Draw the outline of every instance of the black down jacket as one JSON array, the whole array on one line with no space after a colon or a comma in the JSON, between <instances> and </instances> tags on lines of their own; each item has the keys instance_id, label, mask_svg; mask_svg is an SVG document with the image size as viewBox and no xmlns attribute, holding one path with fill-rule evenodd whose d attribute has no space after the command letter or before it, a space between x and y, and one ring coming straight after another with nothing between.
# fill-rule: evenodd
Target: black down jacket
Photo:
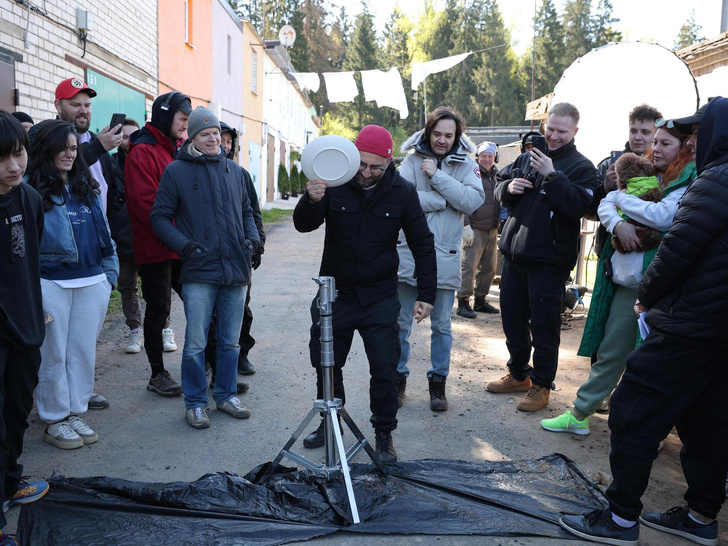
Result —
<instances>
[{"instance_id":1,"label":"black down jacket","mask_svg":"<svg viewBox=\"0 0 728 546\"><path fill-rule=\"evenodd\" d=\"M649 309L647 321L650 326L669 334L691 339L698 343L725 343L728 338L728 99L717 97L710 102L700 122L696 159L698 175L684 195L670 230L663 240L655 258L643 277L639 291L640 302Z\"/></svg>"}]
</instances>

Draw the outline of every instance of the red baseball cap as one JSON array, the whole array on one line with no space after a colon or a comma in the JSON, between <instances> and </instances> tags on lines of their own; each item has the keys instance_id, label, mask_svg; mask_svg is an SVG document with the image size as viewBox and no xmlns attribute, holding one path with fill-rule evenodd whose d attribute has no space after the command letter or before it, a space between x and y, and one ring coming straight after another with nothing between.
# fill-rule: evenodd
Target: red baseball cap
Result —
<instances>
[{"instance_id":1,"label":"red baseball cap","mask_svg":"<svg viewBox=\"0 0 728 546\"><path fill-rule=\"evenodd\" d=\"M56 100L69 99L73 97L80 92L86 92L92 98L97 95L96 91L89 87L87 85L82 79L74 77L75 78L70 78L63 81L57 86L55 94Z\"/></svg>"},{"instance_id":2,"label":"red baseball cap","mask_svg":"<svg viewBox=\"0 0 728 546\"><path fill-rule=\"evenodd\" d=\"M374 125L368 125L361 130L356 138L355 143L356 148L360 151L368 152L383 157L388 158L392 157L393 149L393 138L389 131L380 126Z\"/></svg>"}]
</instances>

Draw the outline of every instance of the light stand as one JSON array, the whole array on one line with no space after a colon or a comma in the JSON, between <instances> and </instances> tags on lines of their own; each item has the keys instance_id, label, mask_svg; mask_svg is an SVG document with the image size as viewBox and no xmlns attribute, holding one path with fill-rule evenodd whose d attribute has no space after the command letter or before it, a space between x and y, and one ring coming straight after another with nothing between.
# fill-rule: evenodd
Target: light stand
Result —
<instances>
[{"instance_id":1,"label":"light stand","mask_svg":"<svg viewBox=\"0 0 728 546\"><path fill-rule=\"evenodd\" d=\"M336 298L335 281L333 277L324 276L312 279L319 285L318 301L317 305L320 313L321 347L321 365L323 384L323 399L317 399L309 413L264 473L255 479L253 483L259 483L269 476L280 463L282 459L286 457L317 475L329 480L343 474L354 525L360 522L349 469L349 464L361 450L365 450L380 471L385 472L381 462L369 443L343 407L341 399L334 398L333 377L334 358L333 343L332 305ZM324 415L324 433L325 463L315 463L304 456L291 450L292 447L317 413ZM343 443L342 432L339 426L339 415L358 441L347 452Z\"/></svg>"}]
</instances>

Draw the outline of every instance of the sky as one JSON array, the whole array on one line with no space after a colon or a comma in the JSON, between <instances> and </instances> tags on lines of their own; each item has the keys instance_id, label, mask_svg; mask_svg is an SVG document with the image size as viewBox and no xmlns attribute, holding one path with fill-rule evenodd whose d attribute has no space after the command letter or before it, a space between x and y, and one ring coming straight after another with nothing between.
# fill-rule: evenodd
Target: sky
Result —
<instances>
[{"instance_id":1,"label":"sky","mask_svg":"<svg viewBox=\"0 0 728 546\"><path fill-rule=\"evenodd\" d=\"M695 13L695 22L702 27L701 35L706 38L717 36L720 32L720 25L722 0L700 0L692 2L688 0L611 0L613 8L613 17L621 20L613 26L622 33L624 41L634 41L638 40L655 42L672 49L680 28L689 18L692 9ZM498 0L505 24L511 30L514 50L520 57L530 45L533 35L534 0ZM390 16L395 2L410 17L417 18L424 5L423 0L368 0L370 12L375 14L377 28L380 34ZM352 17L357 13L360 3L354 2L351 8ZM555 0L556 10L561 11L563 0ZM441 0L433 0L435 5L444 4ZM540 0L536 0L536 5L540 7Z\"/></svg>"}]
</instances>

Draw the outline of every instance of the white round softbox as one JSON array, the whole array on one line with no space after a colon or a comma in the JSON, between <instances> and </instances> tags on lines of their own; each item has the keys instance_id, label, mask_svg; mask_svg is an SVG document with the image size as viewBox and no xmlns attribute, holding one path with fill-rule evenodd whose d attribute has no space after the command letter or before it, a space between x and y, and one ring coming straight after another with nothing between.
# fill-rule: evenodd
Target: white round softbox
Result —
<instances>
[{"instance_id":1,"label":"white round softbox","mask_svg":"<svg viewBox=\"0 0 728 546\"><path fill-rule=\"evenodd\" d=\"M657 108L667 118L683 117L694 114L698 106L698 92L695 79L687 64L672 51L660 45L640 42L621 42L607 44L579 58L566 69L556 87L551 105L561 102L569 102L577 107L581 115L578 133L575 138L577 149L591 160L595 165L610 154L610 150L622 150L628 138L628 114L635 106L645 103Z\"/></svg>"}]
</instances>

